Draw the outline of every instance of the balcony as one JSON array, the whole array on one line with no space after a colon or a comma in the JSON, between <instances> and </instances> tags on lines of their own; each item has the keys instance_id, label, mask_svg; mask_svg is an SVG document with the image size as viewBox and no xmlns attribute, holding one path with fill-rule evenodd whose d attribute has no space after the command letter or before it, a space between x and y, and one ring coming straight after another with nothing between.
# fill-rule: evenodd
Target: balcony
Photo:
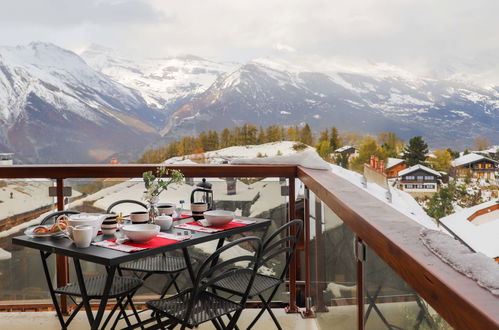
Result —
<instances>
[{"instance_id":1,"label":"balcony","mask_svg":"<svg viewBox=\"0 0 499 330\"><path fill-rule=\"evenodd\" d=\"M196 166L173 166L190 178L210 178L215 184L215 199L222 208L237 209L242 215L266 217L273 220L276 227L290 219L302 218L306 227L288 275L286 286L276 295L272 306L285 329L304 328L374 329L393 328L419 328L444 329L449 327L473 329L499 328L499 299L450 267L430 252L419 240L420 225L359 187L329 171L313 170L295 166L263 165L224 165L220 166L200 165ZM21 234L23 230L13 226L35 219L55 206L59 209L74 208L84 211L100 211L114 200L125 198L141 199L142 190L140 177L144 171L153 170L157 165L28 165L24 166L2 166L0 174L2 193L0 207L3 235L0 242L4 258L0 262L0 311L0 327L5 324L22 324L23 320L42 320L40 329L56 327L46 286L41 275L41 264L36 252L10 245L11 237ZM58 258L48 265L57 277L57 286L75 279L71 267L65 258ZM169 189L166 198L172 202L187 198L186 193L194 188L187 184L175 191ZM237 178L235 195L228 192L226 178ZM152 293L146 288L136 296L139 304L147 299ZM240 322L243 327L257 310L246 310ZM103 271L86 262L84 272L91 275ZM73 186L73 196L64 196L64 186ZM62 296L61 301L66 311L74 307ZM48 197L49 185L56 193L56 198ZM271 320L267 318L258 325L263 326ZM84 312L80 312L78 318L84 319ZM259 307L255 301L249 307ZM81 328L87 325L80 320Z\"/></svg>"}]
</instances>

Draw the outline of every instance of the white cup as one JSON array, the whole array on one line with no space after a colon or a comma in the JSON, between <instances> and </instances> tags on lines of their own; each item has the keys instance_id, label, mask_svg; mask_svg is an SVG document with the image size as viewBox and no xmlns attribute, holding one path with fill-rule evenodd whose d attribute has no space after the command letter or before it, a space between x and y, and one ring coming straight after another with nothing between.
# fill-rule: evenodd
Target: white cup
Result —
<instances>
[{"instance_id":1,"label":"white cup","mask_svg":"<svg viewBox=\"0 0 499 330\"><path fill-rule=\"evenodd\" d=\"M173 204L162 204L158 205L158 213L161 215L165 215L170 216L174 213L175 209L175 205Z\"/></svg>"},{"instance_id":2,"label":"white cup","mask_svg":"<svg viewBox=\"0 0 499 330\"><path fill-rule=\"evenodd\" d=\"M157 216L154 221L155 223L161 227L161 230L169 230L171 227L173 223L173 220L171 216L161 215L162 216Z\"/></svg>"},{"instance_id":3,"label":"white cup","mask_svg":"<svg viewBox=\"0 0 499 330\"><path fill-rule=\"evenodd\" d=\"M79 225L72 228L72 236L74 244L79 248L85 248L89 247L93 236L93 232L94 228L93 226L85 225Z\"/></svg>"},{"instance_id":4,"label":"white cup","mask_svg":"<svg viewBox=\"0 0 499 330\"><path fill-rule=\"evenodd\" d=\"M134 223L147 223L149 219L149 213L146 211L138 211L134 212L131 212L130 214L130 218L133 224Z\"/></svg>"}]
</instances>

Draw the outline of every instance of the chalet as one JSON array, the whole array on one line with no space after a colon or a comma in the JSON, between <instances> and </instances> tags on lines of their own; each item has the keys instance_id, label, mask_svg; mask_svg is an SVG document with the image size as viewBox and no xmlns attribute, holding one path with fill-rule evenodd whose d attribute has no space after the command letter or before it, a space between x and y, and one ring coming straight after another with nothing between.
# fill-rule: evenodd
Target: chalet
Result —
<instances>
[{"instance_id":1,"label":"chalet","mask_svg":"<svg viewBox=\"0 0 499 330\"><path fill-rule=\"evenodd\" d=\"M480 154L493 159L498 159L499 157L499 145L494 145L496 146L492 146L485 150L475 151L470 151L473 153Z\"/></svg>"},{"instance_id":2,"label":"chalet","mask_svg":"<svg viewBox=\"0 0 499 330\"><path fill-rule=\"evenodd\" d=\"M0 165L13 165L13 153L0 153Z\"/></svg>"},{"instance_id":3,"label":"chalet","mask_svg":"<svg viewBox=\"0 0 499 330\"><path fill-rule=\"evenodd\" d=\"M452 175L456 177L463 177L470 176L474 178L480 178L493 180L497 177L497 173L499 170L499 162L479 154L471 153L460 157L451 162L452 168Z\"/></svg>"},{"instance_id":4,"label":"chalet","mask_svg":"<svg viewBox=\"0 0 499 330\"><path fill-rule=\"evenodd\" d=\"M439 190L441 174L438 172L425 166L418 164L406 169L399 171L399 176L398 183L399 189L407 192L415 197L431 196Z\"/></svg>"},{"instance_id":5,"label":"chalet","mask_svg":"<svg viewBox=\"0 0 499 330\"><path fill-rule=\"evenodd\" d=\"M343 156L347 155L350 160L350 158L358 156L358 150L356 147L347 145L334 150L334 153L343 155Z\"/></svg>"},{"instance_id":6,"label":"chalet","mask_svg":"<svg viewBox=\"0 0 499 330\"><path fill-rule=\"evenodd\" d=\"M387 164L386 165L385 172L388 178L395 178L399 176L399 172L407 168L407 165L404 159L394 158L388 158Z\"/></svg>"}]
</instances>

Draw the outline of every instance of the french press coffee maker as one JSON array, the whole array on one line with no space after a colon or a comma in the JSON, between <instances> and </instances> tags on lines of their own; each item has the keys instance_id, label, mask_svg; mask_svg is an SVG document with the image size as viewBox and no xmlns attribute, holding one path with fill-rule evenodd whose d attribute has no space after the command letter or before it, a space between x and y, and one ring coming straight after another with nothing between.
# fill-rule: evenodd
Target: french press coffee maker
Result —
<instances>
[{"instance_id":1,"label":"french press coffee maker","mask_svg":"<svg viewBox=\"0 0 499 330\"><path fill-rule=\"evenodd\" d=\"M201 214L205 211L213 209L213 195L212 184L208 183L204 177L201 183L198 184L196 189L192 191L190 200L191 204L191 208L193 215L195 219L198 217L202 218Z\"/></svg>"}]
</instances>

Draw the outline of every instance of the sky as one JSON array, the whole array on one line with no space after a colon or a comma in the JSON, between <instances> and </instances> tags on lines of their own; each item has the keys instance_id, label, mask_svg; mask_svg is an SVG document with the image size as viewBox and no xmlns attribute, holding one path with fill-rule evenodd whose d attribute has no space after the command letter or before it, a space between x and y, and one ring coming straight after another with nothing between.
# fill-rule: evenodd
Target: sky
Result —
<instances>
[{"instance_id":1,"label":"sky","mask_svg":"<svg viewBox=\"0 0 499 330\"><path fill-rule=\"evenodd\" d=\"M371 63L383 62L417 72L439 76L459 71L485 76L491 71L499 71L495 60L499 55L499 1L495 0L248 0L84 0L0 0L0 45L18 45L36 41L52 42L62 47L80 51L92 43L114 48L120 52L138 56L156 57L180 54L192 54L215 60L245 62L258 57L277 56L295 57L308 56L332 61L336 58Z\"/></svg>"}]
</instances>

